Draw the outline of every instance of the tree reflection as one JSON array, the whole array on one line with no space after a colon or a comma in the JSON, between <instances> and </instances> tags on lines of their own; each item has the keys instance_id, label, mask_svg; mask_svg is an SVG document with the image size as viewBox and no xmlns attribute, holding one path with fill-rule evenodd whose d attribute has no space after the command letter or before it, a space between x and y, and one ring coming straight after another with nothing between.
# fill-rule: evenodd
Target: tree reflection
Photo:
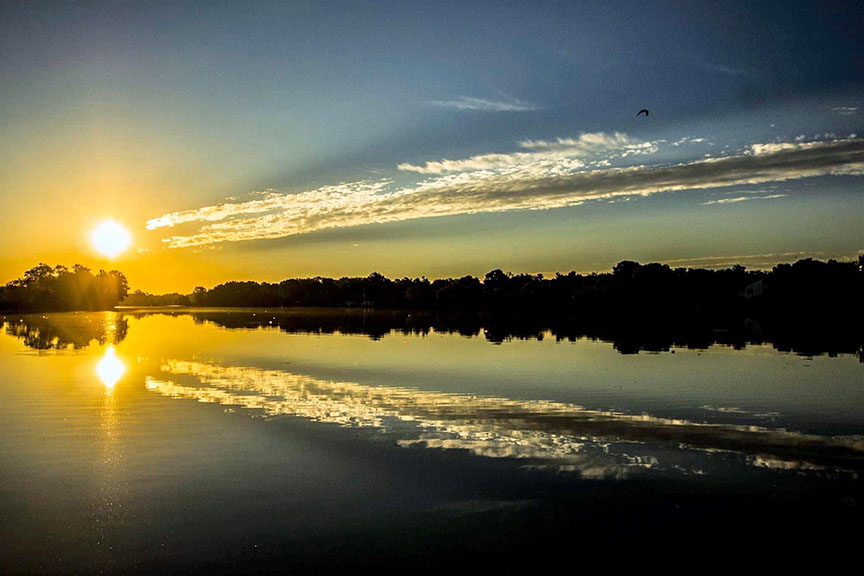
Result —
<instances>
[{"instance_id":1,"label":"tree reflection","mask_svg":"<svg viewBox=\"0 0 864 576\"><path fill-rule=\"evenodd\" d=\"M173 315L190 315L196 323L211 323L227 329L276 329L289 333L318 334L360 334L377 341L389 334L426 335L432 332L484 338L495 345L511 340L542 340L548 337L560 341L575 341L584 338L609 342L620 354L636 354L642 352L669 352L675 348L706 349L713 345L722 345L742 349L749 345L769 344L779 351L805 356L849 354L856 355L864 362L864 335L859 325L798 318L778 319L759 322L750 319L734 320L722 324L669 314L661 319L639 318L594 320L540 315L533 316L437 311L388 311L384 310L304 308L276 309L175 310L158 312ZM153 312L135 311L126 314L139 317Z\"/></svg>"},{"instance_id":2,"label":"tree reflection","mask_svg":"<svg viewBox=\"0 0 864 576\"><path fill-rule=\"evenodd\" d=\"M100 345L121 343L125 338L128 330L128 320L121 315L113 312L104 313L68 314L10 316L3 317L6 333L22 340L27 347L39 350L59 350L84 348L95 342Z\"/></svg>"}]
</instances>

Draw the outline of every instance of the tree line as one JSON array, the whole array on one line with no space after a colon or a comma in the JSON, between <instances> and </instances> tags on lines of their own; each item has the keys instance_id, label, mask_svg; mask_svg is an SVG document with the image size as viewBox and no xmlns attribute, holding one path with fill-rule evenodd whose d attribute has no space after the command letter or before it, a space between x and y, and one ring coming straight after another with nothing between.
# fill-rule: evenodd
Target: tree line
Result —
<instances>
[{"instance_id":1,"label":"tree line","mask_svg":"<svg viewBox=\"0 0 864 576\"><path fill-rule=\"evenodd\" d=\"M100 270L95 275L90 269L78 264L74 265L71 269L61 265L55 266L42 263L26 271L23 276L0 287L0 310L43 311L100 310L111 310L126 298L128 291L128 283L124 274L116 270L106 271Z\"/></svg>"},{"instance_id":2,"label":"tree line","mask_svg":"<svg viewBox=\"0 0 864 576\"><path fill-rule=\"evenodd\" d=\"M860 315L862 294L864 290L864 255L856 262L800 260L793 264L780 264L769 270L749 270L739 265L724 269L671 268L664 264L621 261L608 273L578 274L574 272L547 277L541 274L509 274L497 268L481 278L470 276L444 279L406 278L389 279L378 273L363 277L287 279L277 283L232 280L209 289L198 287L190 294L151 295L140 292L131 293L124 305L187 305L205 307L348 307L417 310L461 310L512 313L577 315L581 318L680 315L703 318L755 313L800 315L806 312L834 314Z\"/></svg>"},{"instance_id":3,"label":"tree line","mask_svg":"<svg viewBox=\"0 0 864 576\"><path fill-rule=\"evenodd\" d=\"M621 261L609 273L557 274L548 278L541 274L510 274L496 268L481 278L470 276L444 279L406 278L389 279L376 272L364 277L286 279L277 283L232 280L209 289L198 287L190 294L153 295L138 291L128 294L128 284L122 272L100 270L97 275L79 264L73 267L38 265L0 289L0 309L31 310L106 310L120 303L131 306L267 307L347 307L404 310L449 310L480 311L501 314L527 314L569 316L607 321L616 318L678 316L701 320L734 316L811 316L861 318L864 289L864 255L856 262L800 260L792 264L780 264L769 270L749 270L739 265L724 269L671 268L664 264Z\"/></svg>"}]
</instances>

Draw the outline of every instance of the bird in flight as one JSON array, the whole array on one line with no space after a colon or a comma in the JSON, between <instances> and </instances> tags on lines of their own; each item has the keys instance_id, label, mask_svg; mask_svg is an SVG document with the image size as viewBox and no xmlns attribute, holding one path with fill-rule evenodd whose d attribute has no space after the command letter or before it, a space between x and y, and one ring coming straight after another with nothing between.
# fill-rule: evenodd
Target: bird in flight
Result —
<instances>
[{"instance_id":1,"label":"bird in flight","mask_svg":"<svg viewBox=\"0 0 864 576\"><path fill-rule=\"evenodd\" d=\"M645 109L641 109L637 114L637 117L643 113L644 113L647 118L649 115L649 110Z\"/></svg>"}]
</instances>

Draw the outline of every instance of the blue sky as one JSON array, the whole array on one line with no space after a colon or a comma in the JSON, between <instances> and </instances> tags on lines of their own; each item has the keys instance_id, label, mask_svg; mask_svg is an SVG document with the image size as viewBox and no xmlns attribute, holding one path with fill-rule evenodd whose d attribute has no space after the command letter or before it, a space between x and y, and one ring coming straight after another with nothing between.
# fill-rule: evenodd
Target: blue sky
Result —
<instances>
[{"instance_id":1,"label":"blue sky","mask_svg":"<svg viewBox=\"0 0 864 576\"><path fill-rule=\"evenodd\" d=\"M467 2L24 3L0 5L0 188L4 245L11 249L0 265L0 275L14 277L25 261L79 257L91 218L112 216L131 229L137 250L116 264L146 289L183 289L233 278L276 279L296 275L369 274L446 276L510 268L514 271L603 270L623 258L690 263L724 262L733 256L758 267L803 255L851 257L864 249L862 187L864 116L863 10L858 3L718 2L708 6L668 2L537 3ZM21 218L38 206L44 219ZM611 173L625 169L628 175L608 183Z\"/></svg>"}]
</instances>

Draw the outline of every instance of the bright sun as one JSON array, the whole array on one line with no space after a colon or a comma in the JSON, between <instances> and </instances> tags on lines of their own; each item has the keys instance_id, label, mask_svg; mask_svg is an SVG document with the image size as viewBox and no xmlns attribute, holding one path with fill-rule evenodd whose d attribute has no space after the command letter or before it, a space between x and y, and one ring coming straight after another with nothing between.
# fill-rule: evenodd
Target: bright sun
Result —
<instances>
[{"instance_id":1,"label":"bright sun","mask_svg":"<svg viewBox=\"0 0 864 576\"><path fill-rule=\"evenodd\" d=\"M129 246L131 242L131 237L129 233L123 226L112 220L106 220L99 225L93 232L91 238L93 244L98 251L107 256L113 258L126 250Z\"/></svg>"}]
</instances>

